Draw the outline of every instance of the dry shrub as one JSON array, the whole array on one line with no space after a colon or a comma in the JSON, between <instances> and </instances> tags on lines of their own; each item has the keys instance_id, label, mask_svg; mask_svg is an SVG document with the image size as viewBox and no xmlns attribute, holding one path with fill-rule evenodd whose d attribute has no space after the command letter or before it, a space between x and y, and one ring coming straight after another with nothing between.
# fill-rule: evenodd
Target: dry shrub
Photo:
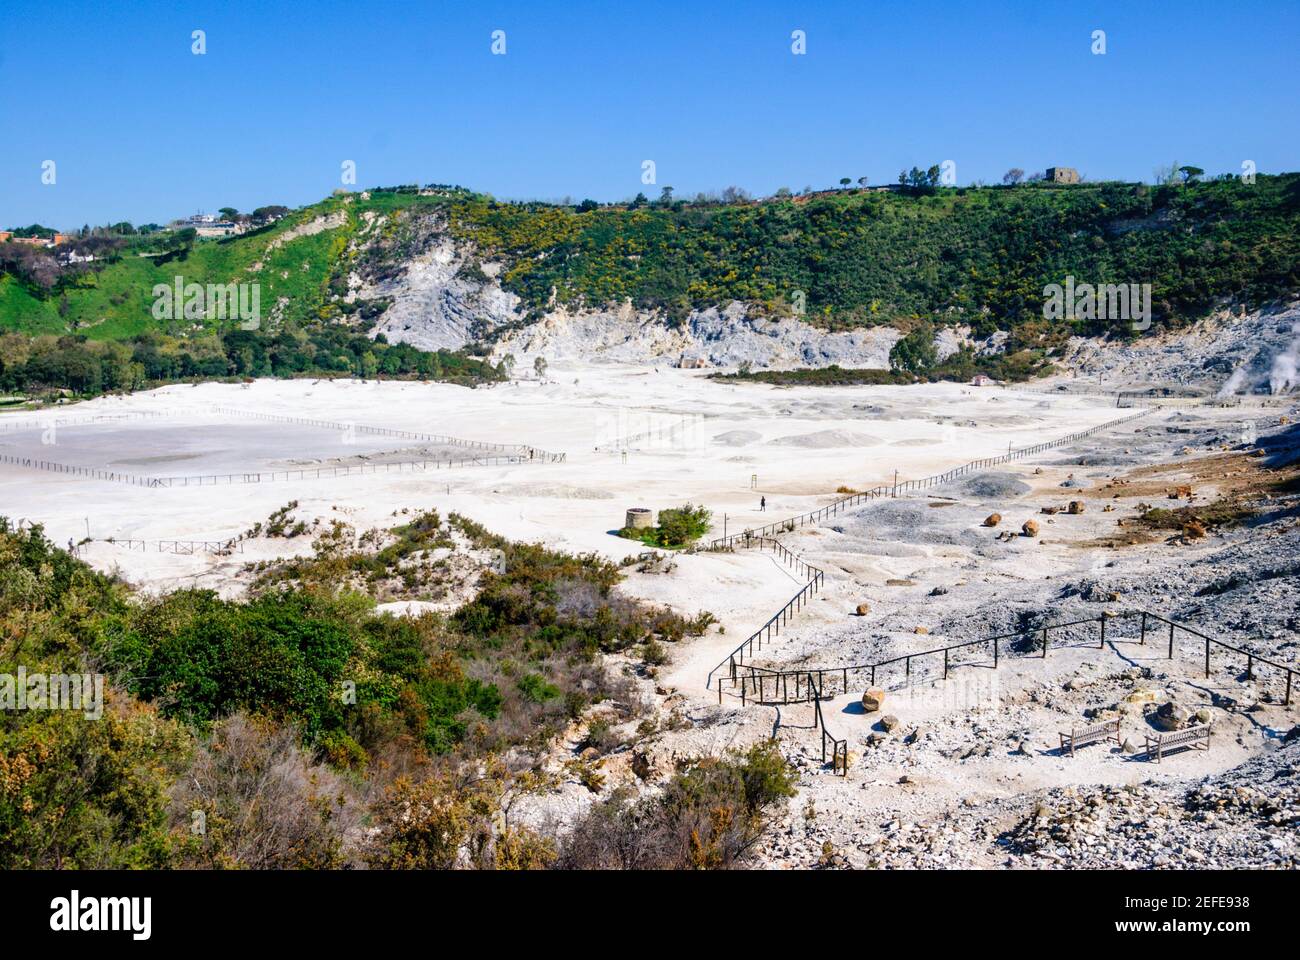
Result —
<instances>
[{"instance_id":1,"label":"dry shrub","mask_svg":"<svg viewBox=\"0 0 1300 960\"><path fill-rule=\"evenodd\" d=\"M209 739L198 747L188 771L177 782L172 793L173 831L178 840L178 866L193 868L290 869L339 867L345 864L344 839L364 812L350 785L327 767L315 763L301 747L297 729L238 713L214 725Z\"/></svg>"},{"instance_id":2,"label":"dry shrub","mask_svg":"<svg viewBox=\"0 0 1300 960\"><path fill-rule=\"evenodd\" d=\"M699 759L674 775L660 795L636 800L630 790L622 789L592 807L567 838L555 865L568 869L729 869L740 865L770 825L774 813L794 791L795 776L774 743L770 741L724 757Z\"/></svg>"}]
</instances>

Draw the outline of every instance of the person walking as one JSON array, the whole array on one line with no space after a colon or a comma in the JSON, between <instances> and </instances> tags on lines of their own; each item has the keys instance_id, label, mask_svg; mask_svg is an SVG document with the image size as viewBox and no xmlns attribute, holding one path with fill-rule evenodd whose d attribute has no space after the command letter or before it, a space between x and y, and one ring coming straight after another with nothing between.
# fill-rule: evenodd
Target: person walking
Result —
<instances>
[{"instance_id":1,"label":"person walking","mask_svg":"<svg viewBox=\"0 0 1300 960\"><path fill-rule=\"evenodd\" d=\"M760 511L765 513L766 507L766 503L765 496L760 496Z\"/></svg>"}]
</instances>

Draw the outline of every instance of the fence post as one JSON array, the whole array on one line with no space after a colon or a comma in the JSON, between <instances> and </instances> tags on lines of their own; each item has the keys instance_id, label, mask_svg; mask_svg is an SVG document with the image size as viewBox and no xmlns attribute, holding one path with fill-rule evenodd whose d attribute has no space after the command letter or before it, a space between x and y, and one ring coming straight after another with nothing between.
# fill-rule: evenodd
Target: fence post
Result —
<instances>
[{"instance_id":1,"label":"fence post","mask_svg":"<svg viewBox=\"0 0 1300 960\"><path fill-rule=\"evenodd\" d=\"M1043 649L1042 658L1046 658L1047 654L1049 639L1048 627L1044 627L1043 632Z\"/></svg>"},{"instance_id":2,"label":"fence post","mask_svg":"<svg viewBox=\"0 0 1300 960\"><path fill-rule=\"evenodd\" d=\"M999 660L999 655L998 640L995 636L992 640L994 664L996 670L997 669Z\"/></svg>"},{"instance_id":3,"label":"fence post","mask_svg":"<svg viewBox=\"0 0 1300 960\"><path fill-rule=\"evenodd\" d=\"M1144 610L1141 615L1141 627L1140 644L1145 645L1145 637L1147 626L1147 614Z\"/></svg>"},{"instance_id":4,"label":"fence post","mask_svg":"<svg viewBox=\"0 0 1300 960\"><path fill-rule=\"evenodd\" d=\"M1208 636L1205 640L1205 678L1208 679L1210 675L1210 642Z\"/></svg>"},{"instance_id":5,"label":"fence post","mask_svg":"<svg viewBox=\"0 0 1300 960\"><path fill-rule=\"evenodd\" d=\"M1168 659L1173 659L1174 653L1174 632L1175 628L1173 623L1171 621L1169 625Z\"/></svg>"},{"instance_id":6,"label":"fence post","mask_svg":"<svg viewBox=\"0 0 1300 960\"><path fill-rule=\"evenodd\" d=\"M1106 617L1104 612L1100 620L1100 637L1099 648L1104 649L1106 641Z\"/></svg>"},{"instance_id":7,"label":"fence post","mask_svg":"<svg viewBox=\"0 0 1300 960\"><path fill-rule=\"evenodd\" d=\"M949 648L944 648L944 679L948 679L949 667Z\"/></svg>"}]
</instances>

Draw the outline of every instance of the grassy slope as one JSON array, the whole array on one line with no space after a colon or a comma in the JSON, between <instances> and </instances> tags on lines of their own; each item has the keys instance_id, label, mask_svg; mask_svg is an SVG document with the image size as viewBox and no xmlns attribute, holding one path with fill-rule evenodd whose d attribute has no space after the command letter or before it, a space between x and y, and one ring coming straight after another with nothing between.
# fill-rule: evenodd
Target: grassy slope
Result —
<instances>
[{"instance_id":1,"label":"grassy slope","mask_svg":"<svg viewBox=\"0 0 1300 960\"><path fill-rule=\"evenodd\" d=\"M157 328L179 333L176 325L154 319L151 312L155 284L173 284L176 276L198 283L260 282L261 311L265 318L279 298L285 298L283 318L306 323L317 319L327 296L329 279L340 264L340 255L357 225L358 208L332 198L291 214L267 230L226 240L199 240L184 258L150 258L137 255L153 248L146 238L134 242L117 261L82 277L76 284L41 299L10 277L0 277L0 330L14 330L30 334L70 332L74 323L77 331L93 339L122 339ZM289 240L268 253L271 242L293 228L342 209L349 215L343 227ZM363 209L382 209L393 204L388 199L364 204ZM60 300L67 296L66 317L60 317ZM259 260L263 265L260 271L250 269Z\"/></svg>"}]
</instances>

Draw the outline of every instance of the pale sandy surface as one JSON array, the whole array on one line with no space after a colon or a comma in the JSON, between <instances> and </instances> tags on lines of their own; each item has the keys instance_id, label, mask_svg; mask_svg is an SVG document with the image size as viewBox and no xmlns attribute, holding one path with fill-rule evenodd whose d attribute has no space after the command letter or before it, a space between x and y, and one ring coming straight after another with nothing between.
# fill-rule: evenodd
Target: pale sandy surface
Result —
<instances>
[{"instance_id":1,"label":"pale sandy surface","mask_svg":"<svg viewBox=\"0 0 1300 960\"><path fill-rule=\"evenodd\" d=\"M622 559L635 546L610 535L631 505L660 509L691 500L714 510L717 532L730 531L814 508L834 498L840 484L860 488L892 480L936 473L962 462L1064 434L1115 418L1115 408L1090 398L1051 399L951 385L824 390L710 382L694 370L556 366L545 385L532 379L478 391L440 384L302 380L170 387L128 397L108 397L60 411L59 416L148 412L164 417L58 428L53 444L36 446L39 456L58 462L108 467L151 476L281 468L291 464L312 465L410 447L406 441L357 434L345 445L336 431L213 414L218 407L507 443L522 442L567 454L567 462L169 489L134 487L0 465L0 514L42 523L54 541L113 538L218 540L237 535L292 499L300 502L299 518L344 518L358 529L392 525L392 513L403 508L461 512L503 535ZM302 552L303 544L250 544L244 557L177 556L95 542L82 556L149 588L196 582L220 587L227 570L272 551ZM698 576L674 578L680 595L660 599L728 613L726 596L714 589L716 564L700 563ZM33 437L16 431L0 440L30 450ZM767 514L758 512L758 497L767 497Z\"/></svg>"},{"instance_id":2,"label":"pale sandy surface","mask_svg":"<svg viewBox=\"0 0 1300 960\"><path fill-rule=\"evenodd\" d=\"M358 530L399 524L402 510L457 511L508 537L621 559L641 548L612 535L630 506L660 509L692 500L714 511L716 533L733 532L819 507L851 489L940 473L960 464L1060 437L1127 415L1102 398L1053 396L960 386L793 388L711 382L695 371L555 364L545 385L532 380L475 391L435 384L298 381L168 388L128 398L104 398L65 414L162 412L164 417L61 429L46 458L71 463L149 461L139 472L177 473L165 457L182 455L235 471L286 460L325 461L343 455L332 432L212 414L217 407L535 446L568 454L565 462L194 488L146 489L0 466L0 514L42 522L56 542L95 536L81 556L150 590L195 584L237 594L247 561L308 552L312 538L253 540L232 556L179 556L100 542L105 537L220 539L237 535L293 499L306 522L344 520ZM763 846L762 861L774 865L815 864L828 845L858 865L998 866L1007 859L991 838L1013 826L1038 795L1063 785L1177 783L1220 773L1267 749L1292 720L1281 708L1220 709L1220 698L1251 704L1262 691L1229 671L1198 679L1194 656L1166 661L1160 645L1063 646L1048 657L963 667L948 682L881 680L899 728L878 746L868 742L880 719L857 706L861 683L823 707L833 733L848 740L853 762L845 779L824 768L809 706L745 706L703 689L707 672L801 587L800 577L767 552L677 555L667 572L629 572L622 590L689 615L708 609L720 621L703 636L673 646L671 662L640 684L655 716L680 720L636 745L662 777L677 757L711 753L776 734L800 771L799 793L782 828ZM967 483L882 501L783 536L783 543L826 571L827 583L763 657L782 669L878 660L1008 630L1023 618L1084 615L1136 606L1203 620L1239 644L1258 633L1249 623L1234 631L1226 615L1186 608L1181 571L1231 550L1245 532L1186 546L1158 543L1130 551L1087 547L1140 508L1141 495L1113 499L1090 490L1133 467L1181 457L1193 422L1215 448L1238 439L1240 412L1155 413L1083 444L1039 454ZM1158 766L1103 743L1066 758L1054 750L1059 732L1088 722L1083 710L1113 707L1138 691L1217 713L1214 750L1180 755ZM570 777L532 813L567 823L598 797ZM633 781L631 747L603 759L608 787ZM1139 703L1125 715L1124 737L1138 747L1150 726ZM378 455L405 444L368 436L345 455ZM1250 532L1251 542L1289 542L1295 530L1283 524ZM996 539L1030 518L1041 524L1039 538ZM554 757L557 770L583 740L579 724ZM1087 503L1083 515L1040 513L1076 497ZM443 606L401 600L382 608L400 614ZM992 510L1005 518L996 531L980 525ZM637 664L612 657L611 668L639 674Z\"/></svg>"}]
</instances>

